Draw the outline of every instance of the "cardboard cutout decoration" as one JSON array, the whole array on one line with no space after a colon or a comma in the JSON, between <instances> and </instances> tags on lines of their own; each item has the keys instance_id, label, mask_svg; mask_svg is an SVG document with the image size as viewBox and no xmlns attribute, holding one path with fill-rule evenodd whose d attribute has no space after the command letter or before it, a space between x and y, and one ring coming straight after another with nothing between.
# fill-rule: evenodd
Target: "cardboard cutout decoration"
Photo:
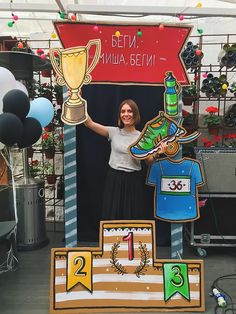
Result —
<instances>
[{"instance_id":1,"label":"cardboard cutout decoration","mask_svg":"<svg viewBox=\"0 0 236 314\"><path fill-rule=\"evenodd\" d=\"M138 139L136 142L129 146L129 151L132 156L137 159L145 159L151 155L155 155L159 150L161 143L165 142L168 146L165 154L169 156L174 156L178 153L180 148L179 143L184 143L189 142L195 139L200 136L200 133L196 131L190 135L183 137L187 132L182 125L183 119L179 119L177 122L172 119L167 115L164 112L160 111L158 116L147 122Z\"/></svg>"},{"instance_id":2,"label":"cardboard cutout decoration","mask_svg":"<svg viewBox=\"0 0 236 314\"><path fill-rule=\"evenodd\" d=\"M51 285L50 314L58 313L69 314L100 312L156 312L171 311L175 313L179 311L195 312L204 311L205 307L204 300L203 260L156 260L155 221L107 221L100 223L100 247L72 248L56 248L51 251Z\"/></svg>"},{"instance_id":3,"label":"cardboard cutout decoration","mask_svg":"<svg viewBox=\"0 0 236 314\"><path fill-rule=\"evenodd\" d=\"M178 116L179 114L179 103L178 105L179 96L178 96L181 90L181 88L176 79L171 71L170 71L166 73L166 76L164 82L165 89L164 98L164 111L167 115L172 116Z\"/></svg>"},{"instance_id":4,"label":"cardboard cutout decoration","mask_svg":"<svg viewBox=\"0 0 236 314\"><path fill-rule=\"evenodd\" d=\"M63 122L69 125L74 125L82 123L87 119L87 105L86 101L80 95L80 91L83 84L89 84L91 81L91 77L90 73L95 67L99 60L101 49L101 44L99 39L95 39L89 41L86 46L82 46L65 49L55 48L50 48L50 59L52 63L53 68L57 75L56 80L59 85L66 85L70 92L71 93L67 100L63 104L62 109L62 113L61 118ZM92 45L96 45L96 49L91 63L89 65L89 51Z\"/></svg>"},{"instance_id":5,"label":"cardboard cutout decoration","mask_svg":"<svg viewBox=\"0 0 236 314\"><path fill-rule=\"evenodd\" d=\"M194 159L186 158L178 160L173 160L167 158L159 160L150 167L147 177L147 183L155 186L154 205L156 218L167 221L174 222L192 221L198 219L200 215L199 211L198 192L198 188L204 184L203 174L200 163Z\"/></svg>"},{"instance_id":6,"label":"cardboard cutout decoration","mask_svg":"<svg viewBox=\"0 0 236 314\"><path fill-rule=\"evenodd\" d=\"M141 85L163 85L166 72L170 69L174 69L176 77L180 85L188 85L190 84L186 68L182 59L181 54L183 49L186 45L189 36L192 30L192 26L184 24L165 24L164 30L160 31L157 24L136 24L131 25L127 23L121 24L121 23L116 24L83 22L55 21L54 24L56 31L64 48L69 48L77 46L85 46L87 42L98 37L101 41L101 53L99 62L93 72L93 83L100 84L119 84L129 85L130 83ZM142 36L137 35L139 30L141 30ZM93 54L89 50L90 58Z\"/></svg>"}]
</instances>

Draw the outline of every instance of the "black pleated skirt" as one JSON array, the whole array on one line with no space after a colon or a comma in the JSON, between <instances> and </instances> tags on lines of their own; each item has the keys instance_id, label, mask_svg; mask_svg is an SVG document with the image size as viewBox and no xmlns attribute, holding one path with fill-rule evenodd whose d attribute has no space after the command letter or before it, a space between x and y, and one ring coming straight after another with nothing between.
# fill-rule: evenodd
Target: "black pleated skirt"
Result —
<instances>
[{"instance_id":1,"label":"black pleated skirt","mask_svg":"<svg viewBox=\"0 0 236 314\"><path fill-rule=\"evenodd\" d=\"M114 168L109 168L105 184L103 201L102 214L102 220L126 220L130 219L132 220L145 219L144 206L144 180L142 175L142 171L127 172L113 169Z\"/></svg>"}]
</instances>

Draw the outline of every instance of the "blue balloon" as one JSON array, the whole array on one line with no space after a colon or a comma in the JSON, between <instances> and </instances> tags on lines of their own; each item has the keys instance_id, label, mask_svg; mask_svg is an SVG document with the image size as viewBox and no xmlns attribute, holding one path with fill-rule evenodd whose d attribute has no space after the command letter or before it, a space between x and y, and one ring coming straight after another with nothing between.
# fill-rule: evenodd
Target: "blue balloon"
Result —
<instances>
[{"instance_id":1,"label":"blue balloon","mask_svg":"<svg viewBox=\"0 0 236 314\"><path fill-rule=\"evenodd\" d=\"M52 120L54 116L54 111L53 104L48 99L43 97L41 97L34 99L30 104L30 109L28 114L27 117L31 117L37 119L40 123L42 127L42 128L47 126Z\"/></svg>"}]
</instances>

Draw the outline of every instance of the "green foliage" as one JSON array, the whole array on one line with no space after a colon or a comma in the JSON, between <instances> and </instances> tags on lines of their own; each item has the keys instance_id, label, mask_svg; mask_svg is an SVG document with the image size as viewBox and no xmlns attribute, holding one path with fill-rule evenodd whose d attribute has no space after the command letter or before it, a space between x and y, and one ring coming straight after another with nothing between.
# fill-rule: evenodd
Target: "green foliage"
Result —
<instances>
[{"instance_id":1,"label":"green foliage","mask_svg":"<svg viewBox=\"0 0 236 314\"><path fill-rule=\"evenodd\" d=\"M182 96L185 97L197 97L197 95L196 86L194 82L193 83L192 81L190 86L187 86L183 87L182 92Z\"/></svg>"},{"instance_id":2,"label":"green foliage","mask_svg":"<svg viewBox=\"0 0 236 314\"><path fill-rule=\"evenodd\" d=\"M53 163L49 161L45 161L43 166L44 170L44 172L46 175L50 175L54 174L54 168Z\"/></svg>"},{"instance_id":3,"label":"green foliage","mask_svg":"<svg viewBox=\"0 0 236 314\"><path fill-rule=\"evenodd\" d=\"M215 125L220 125L221 123L221 117L217 115L211 113L209 114L204 116L204 125L210 126Z\"/></svg>"}]
</instances>

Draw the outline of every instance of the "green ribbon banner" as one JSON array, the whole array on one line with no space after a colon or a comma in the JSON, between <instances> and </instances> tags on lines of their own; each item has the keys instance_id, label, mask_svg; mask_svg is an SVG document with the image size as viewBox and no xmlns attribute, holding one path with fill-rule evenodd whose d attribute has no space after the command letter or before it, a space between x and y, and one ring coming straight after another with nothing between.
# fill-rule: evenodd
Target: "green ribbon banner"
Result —
<instances>
[{"instance_id":1,"label":"green ribbon banner","mask_svg":"<svg viewBox=\"0 0 236 314\"><path fill-rule=\"evenodd\" d=\"M164 271L163 274L164 278L164 300L167 301L174 295L177 293L181 294L184 298L190 301L190 294L188 276L188 268L187 264L183 263L165 263L163 267Z\"/></svg>"}]
</instances>

